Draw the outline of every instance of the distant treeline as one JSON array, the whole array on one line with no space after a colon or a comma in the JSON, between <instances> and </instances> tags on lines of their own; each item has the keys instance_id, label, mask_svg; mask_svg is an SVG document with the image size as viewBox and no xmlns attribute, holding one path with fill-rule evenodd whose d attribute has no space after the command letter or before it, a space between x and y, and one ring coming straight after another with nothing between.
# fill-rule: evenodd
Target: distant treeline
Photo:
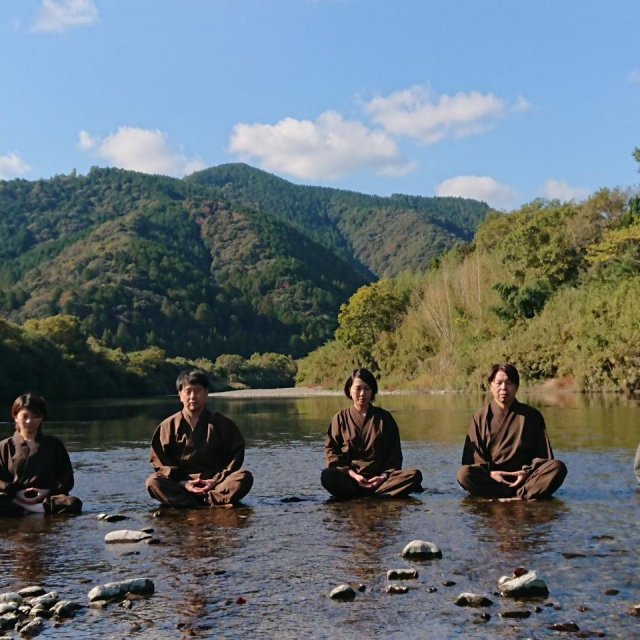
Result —
<instances>
[{"instance_id":1,"label":"distant treeline","mask_svg":"<svg viewBox=\"0 0 640 640\"><path fill-rule=\"evenodd\" d=\"M334 339L299 362L298 383L335 386L356 364L371 367L388 387L398 386L426 389L477 389L491 362L510 361L517 365L526 383L535 383L560 378L566 385L584 391L640 392L640 200L629 192L603 189L582 204L538 200L510 214L491 213L478 229L473 243L444 255L426 274L380 281L360 288L340 310Z\"/></svg>"}]
</instances>

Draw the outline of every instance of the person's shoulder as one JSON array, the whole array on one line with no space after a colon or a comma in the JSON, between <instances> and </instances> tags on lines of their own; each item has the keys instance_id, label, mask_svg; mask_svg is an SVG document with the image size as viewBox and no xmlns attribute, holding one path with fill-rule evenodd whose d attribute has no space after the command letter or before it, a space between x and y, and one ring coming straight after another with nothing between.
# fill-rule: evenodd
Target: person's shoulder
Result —
<instances>
[{"instance_id":1,"label":"person's shoulder","mask_svg":"<svg viewBox=\"0 0 640 640\"><path fill-rule=\"evenodd\" d=\"M516 400L514 403L512 408L513 412L524 416L530 418L538 419L543 421L543 417L541 412L536 408L532 406L525 403L520 402Z\"/></svg>"},{"instance_id":2,"label":"person's shoulder","mask_svg":"<svg viewBox=\"0 0 640 640\"><path fill-rule=\"evenodd\" d=\"M39 437L40 444L48 444L54 446L65 447L62 441L59 437L46 433L41 433Z\"/></svg>"},{"instance_id":3,"label":"person's shoulder","mask_svg":"<svg viewBox=\"0 0 640 640\"><path fill-rule=\"evenodd\" d=\"M233 420L224 414L216 411L212 411L206 408L203 412L202 417L207 424L211 424L215 426L222 427L237 428L237 426Z\"/></svg>"}]
</instances>

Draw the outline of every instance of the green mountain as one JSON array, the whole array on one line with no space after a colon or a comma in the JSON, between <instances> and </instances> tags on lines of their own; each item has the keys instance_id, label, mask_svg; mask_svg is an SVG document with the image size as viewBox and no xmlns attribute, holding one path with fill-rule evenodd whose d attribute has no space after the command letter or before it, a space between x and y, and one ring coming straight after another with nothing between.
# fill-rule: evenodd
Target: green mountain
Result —
<instances>
[{"instance_id":1,"label":"green mountain","mask_svg":"<svg viewBox=\"0 0 640 640\"><path fill-rule=\"evenodd\" d=\"M334 333L338 309L358 287L374 280L376 275L426 268L430 260L452 246L469 239L488 208L484 204L460 199L433 199L399 196L380 198L330 189L297 186L246 165L228 165L201 172L182 180L115 169L92 169L87 176L69 175L31 182L22 180L0 182L0 314L12 323L62 314L78 317L83 333L97 337L107 347L131 351L157 345L171 355L214 358L221 353L283 352L298 356L325 342Z\"/></svg>"}]
</instances>

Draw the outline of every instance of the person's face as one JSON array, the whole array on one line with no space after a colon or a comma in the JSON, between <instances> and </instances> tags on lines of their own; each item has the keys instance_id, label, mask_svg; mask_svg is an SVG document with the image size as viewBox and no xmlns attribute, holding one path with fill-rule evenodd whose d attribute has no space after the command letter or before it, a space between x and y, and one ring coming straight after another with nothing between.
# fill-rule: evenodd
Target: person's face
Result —
<instances>
[{"instance_id":1,"label":"person's face","mask_svg":"<svg viewBox=\"0 0 640 640\"><path fill-rule=\"evenodd\" d=\"M195 384L185 384L179 392L179 397L183 405L184 409L193 414L201 412L204 408L207 402L208 392L203 386Z\"/></svg>"},{"instance_id":2,"label":"person's face","mask_svg":"<svg viewBox=\"0 0 640 640\"><path fill-rule=\"evenodd\" d=\"M350 389L350 396L357 410L366 410L371 402L372 394L372 390L370 386L366 384L361 378L355 378Z\"/></svg>"},{"instance_id":3,"label":"person's face","mask_svg":"<svg viewBox=\"0 0 640 640\"><path fill-rule=\"evenodd\" d=\"M17 429L21 436L25 439L34 439L39 430L43 420L42 416L39 415L26 408L21 408L15 416L15 421Z\"/></svg>"},{"instance_id":4,"label":"person's face","mask_svg":"<svg viewBox=\"0 0 640 640\"><path fill-rule=\"evenodd\" d=\"M496 403L501 407L509 407L515 398L518 388L516 384L509 379L506 373L502 371L498 371L491 383L491 392Z\"/></svg>"}]
</instances>

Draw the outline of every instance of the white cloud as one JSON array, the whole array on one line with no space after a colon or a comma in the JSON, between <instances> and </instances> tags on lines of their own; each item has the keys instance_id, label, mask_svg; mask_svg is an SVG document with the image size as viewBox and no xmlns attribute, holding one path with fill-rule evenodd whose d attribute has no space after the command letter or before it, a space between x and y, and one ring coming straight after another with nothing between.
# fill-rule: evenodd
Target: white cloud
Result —
<instances>
[{"instance_id":1,"label":"white cloud","mask_svg":"<svg viewBox=\"0 0 640 640\"><path fill-rule=\"evenodd\" d=\"M554 179L549 179L544 184L541 190L541 195L546 198L554 200L569 201L573 200L578 201L583 200L589 196L591 192L585 188L572 186L562 181Z\"/></svg>"},{"instance_id":2,"label":"white cloud","mask_svg":"<svg viewBox=\"0 0 640 640\"><path fill-rule=\"evenodd\" d=\"M520 202L521 198L519 194L509 187L500 183L488 176L458 176L442 181L436 188L436 196L453 196L477 199L485 202L495 209L508 210L514 208Z\"/></svg>"},{"instance_id":3,"label":"white cloud","mask_svg":"<svg viewBox=\"0 0 640 640\"><path fill-rule=\"evenodd\" d=\"M274 125L264 124L235 124L229 143L229 151L247 160L257 159L263 169L283 173L301 179L335 179L360 169L371 169L380 174L400 175L413 170L414 164L404 162L394 140L384 132L374 131L355 121L345 121L339 113L328 111L321 114L315 122L286 118Z\"/></svg>"},{"instance_id":4,"label":"white cloud","mask_svg":"<svg viewBox=\"0 0 640 640\"><path fill-rule=\"evenodd\" d=\"M512 108L503 100L491 93L483 94L478 92L458 93L452 96L445 95L437 96L424 86L415 85L407 89L395 92L385 97L377 97L365 104L364 108L374 122L384 127L387 132L396 135L404 136L426 144L433 144L447 137L459 138L479 134L489 130L495 120L505 116L509 110L524 111L531 107L521 96Z\"/></svg>"},{"instance_id":5,"label":"white cloud","mask_svg":"<svg viewBox=\"0 0 640 640\"><path fill-rule=\"evenodd\" d=\"M31 30L38 32L59 33L75 27L82 27L91 25L97 22L99 17L97 8L92 0L42 0L39 10Z\"/></svg>"},{"instance_id":6,"label":"white cloud","mask_svg":"<svg viewBox=\"0 0 640 640\"><path fill-rule=\"evenodd\" d=\"M15 153L10 153L5 155L0 155L0 179L9 179L24 175L25 175L32 169L20 156Z\"/></svg>"},{"instance_id":7,"label":"white cloud","mask_svg":"<svg viewBox=\"0 0 640 640\"><path fill-rule=\"evenodd\" d=\"M119 127L117 131L103 139L93 136L84 130L80 132L78 146L82 151L92 151L97 156L106 160L113 166L145 173L167 175L180 177L201 169L205 168L205 164L198 158L189 158L171 148L164 132L157 130L151 130L128 127Z\"/></svg>"}]
</instances>

